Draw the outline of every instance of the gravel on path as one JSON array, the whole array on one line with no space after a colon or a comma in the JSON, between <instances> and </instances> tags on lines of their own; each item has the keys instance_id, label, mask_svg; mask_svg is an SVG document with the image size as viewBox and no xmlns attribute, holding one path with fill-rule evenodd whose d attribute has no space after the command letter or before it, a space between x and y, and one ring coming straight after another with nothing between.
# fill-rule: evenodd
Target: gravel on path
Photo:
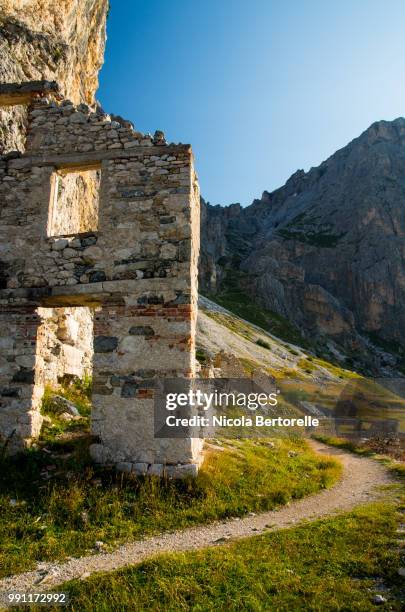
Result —
<instances>
[{"instance_id":1,"label":"gravel on path","mask_svg":"<svg viewBox=\"0 0 405 612\"><path fill-rule=\"evenodd\" d=\"M42 563L37 570L19 574L0 580L0 593L15 591L21 592L46 591L66 581L86 578L95 572L110 571L139 563L151 557L161 553L195 550L214 545L221 545L238 539L270 532L350 510L356 506L378 499L382 494L378 487L394 482L388 471L378 462L371 459L354 455L339 449L328 447L316 441L310 441L313 449L322 454L335 456L343 465L343 477L334 487L293 502L278 509L258 514L251 513L244 518L239 519L235 518L174 532L170 532L120 546L117 550L75 558L59 563Z\"/></svg>"}]
</instances>

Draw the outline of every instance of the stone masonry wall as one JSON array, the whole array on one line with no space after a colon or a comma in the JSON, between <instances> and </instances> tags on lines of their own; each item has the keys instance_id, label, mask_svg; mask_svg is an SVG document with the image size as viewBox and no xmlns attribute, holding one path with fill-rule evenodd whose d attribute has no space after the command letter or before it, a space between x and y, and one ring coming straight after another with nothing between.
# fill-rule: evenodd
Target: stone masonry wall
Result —
<instances>
[{"instance_id":1,"label":"stone masonry wall","mask_svg":"<svg viewBox=\"0 0 405 612\"><path fill-rule=\"evenodd\" d=\"M15 438L28 442L38 431L38 403L29 399L37 396L42 382L38 357L34 368L31 361L36 354L36 335L45 314L36 308L72 308L76 306L96 308L94 336L94 398L93 431L99 440L92 448L94 458L103 463L119 463L122 469L162 473L164 466L174 474L185 470L195 474L200 458L200 440L159 440L153 438L153 407L154 379L162 377L193 377L195 372L195 326L197 307L197 264L199 244L199 191L190 147L186 145L167 145L160 131L153 137L135 132L129 122L119 122L102 113L93 113L83 105L76 107L67 101L59 103L41 99L30 106L27 145L24 155L3 157L0 161L0 196L5 203L0 212L0 308L5 322L12 311L22 336L26 333L23 312L35 318L35 330L31 329L27 354L17 355L12 334L6 335L10 346L6 365L0 368L0 431L5 435L15 428ZM101 171L98 231L50 237L48 222L54 175L71 169L77 171L96 170ZM20 420L15 407L22 396L27 398L21 416L36 423L35 427Z\"/></svg>"},{"instance_id":2,"label":"stone masonry wall","mask_svg":"<svg viewBox=\"0 0 405 612\"><path fill-rule=\"evenodd\" d=\"M41 428L42 420L39 410L41 395L41 389L35 387L36 338L38 329L41 323L39 315L31 306L22 304L18 307L14 305L7 306L8 300L0 308L0 427L0 444L5 444L8 450L12 452L20 449L22 440L30 440L38 436Z\"/></svg>"},{"instance_id":3,"label":"stone masonry wall","mask_svg":"<svg viewBox=\"0 0 405 612\"><path fill-rule=\"evenodd\" d=\"M31 120L27 144L30 155L61 154L61 159L35 165L23 157L2 162L3 177L0 193L7 199L11 188L13 204L2 211L3 224L0 230L0 242L3 254L0 284L8 288L70 285L109 280L176 276L188 268L191 254L191 229L185 206L190 200L190 151L188 146L177 146L174 156L171 147L166 146L160 135L154 140L149 136L140 135L129 127L117 128L117 122L106 115L82 111L84 104L77 110L70 104L36 104L30 114ZM103 232L102 237L93 232L88 235L52 237L46 235L53 174L58 170L57 160L65 170L96 166L101 168L100 199L109 200L100 211L99 222L110 228L114 233ZM14 240L9 234L11 227L19 227L30 224L30 234L24 238L24 257L15 257ZM72 159L64 154L67 150L83 155ZM128 231L133 236L129 247L123 248L128 242ZM78 127L76 117L87 120ZM58 126L60 118L69 123ZM158 190L168 191L162 197ZM112 250L115 258L109 258ZM31 195L27 202L27 191Z\"/></svg>"}]
</instances>

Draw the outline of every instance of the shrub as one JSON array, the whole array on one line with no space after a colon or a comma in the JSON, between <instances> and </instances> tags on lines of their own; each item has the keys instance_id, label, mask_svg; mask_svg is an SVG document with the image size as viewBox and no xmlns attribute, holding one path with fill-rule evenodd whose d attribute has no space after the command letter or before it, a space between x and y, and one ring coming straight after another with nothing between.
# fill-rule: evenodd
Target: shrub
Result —
<instances>
[{"instance_id":1,"label":"shrub","mask_svg":"<svg viewBox=\"0 0 405 612\"><path fill-rule=\"evenodd\" d=\"M267 349L271 349L271 347L269 343L260 338L259 337L256 341L256 344L259 346Z\"/></svg>"}]
</instances>

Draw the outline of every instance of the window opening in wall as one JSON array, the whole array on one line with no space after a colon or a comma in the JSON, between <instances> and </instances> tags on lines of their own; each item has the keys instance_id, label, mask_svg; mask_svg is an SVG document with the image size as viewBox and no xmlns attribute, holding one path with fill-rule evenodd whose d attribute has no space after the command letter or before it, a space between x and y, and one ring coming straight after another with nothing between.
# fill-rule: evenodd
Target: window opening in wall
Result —
<instances>
[{"instance_id":1,"label":"window opening in wall","mask_svg":"<svg viewBox=\"0 0 405 612\"><path fill-rule=\"evenodd\" d=\"M76 168L60 169L53 173L52 178L48 225L48 237L64 236L97 231L98 227L99 197L101 173L99 166L88 169L80 169Z\"/></svg>"}]
</instances>

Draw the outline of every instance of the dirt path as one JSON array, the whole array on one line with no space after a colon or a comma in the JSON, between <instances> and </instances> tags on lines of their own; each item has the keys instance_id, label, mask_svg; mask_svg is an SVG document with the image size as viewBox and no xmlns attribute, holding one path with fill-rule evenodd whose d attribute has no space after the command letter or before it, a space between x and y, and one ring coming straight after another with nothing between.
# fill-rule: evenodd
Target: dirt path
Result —
<instances>
[{"instance_id":1,"label":"dirt path","mask_svg":"<svg viewBox=\"0 0 405 612\"><path fill-rule=\"evenodd\" d=\"M328 447L318 442L311 442L314 449L320 453L336 456L344 465L343 478L335 487L312 495L275 510L255 515L251 514L242 519L233 519L202 526L198 526L177 532L164 534L121 546L113 553L101 553L73 559L59 564L41 564L41 569L13 576L0 581L0 592L9 591L29 592L48 589L68 580L84 578L95 572L113 570L138 563L160 553L198 549L213 545L218 545L234 540L280 529L352 509L354 506L377 499L381 494L377 489L380 485L388 484L393 481L386 469L376 461L347 453L338 449Z\"/></svg>"}]
</instances>

